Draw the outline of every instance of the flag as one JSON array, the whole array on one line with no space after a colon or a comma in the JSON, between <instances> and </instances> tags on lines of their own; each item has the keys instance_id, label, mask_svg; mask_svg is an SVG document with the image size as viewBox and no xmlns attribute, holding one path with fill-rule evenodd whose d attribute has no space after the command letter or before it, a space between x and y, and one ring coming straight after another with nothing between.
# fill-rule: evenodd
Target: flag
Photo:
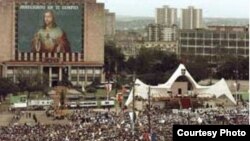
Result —
<instances>
[{"instance_id":1,"label":"flag","mask_svg":"<svg viewBox=\"0 0 250 141\"><path fill-rule=\"evenodd\" d=\"M146 141L150 141L149 135L146 131L143 135L143 140Z\"/></svg>"},{"instance_id":2,"label":"flag","mask_svg":"<svg viewBox=\"0 0 250 141\"><path fill-rule=\"evenodd\" d=\"M84 83L82 86L82 92L85 92Z\"/></svg>"},{"instance_id":3,"label":"flag","mask_svg":"<svg viewBox=\"0 0 250 141\"><path fill-rule=\"evenodd\" d=\"M123 98L123 97L122 93L118 93L117 96L117 100L118 102L122 102Z\"/></svg>"},{"instance_id":4,"label":"flag","mask_svg":"<svg viewBox=\"0 0 250 141\"><path fill-rule=\"evenodd\" d=\"M107 83L105 86L106 90L108 93L112 91L112 84L111 83Z\"/></svg>"},{"instance_id":5,"label":"flag","mask_svg":"<svg viewBox=\"0 0 250 141\"><path fill-rule=\"evenodd\" d=\"M134 115L133 112L129 112L129 114L131 121L135 122L138 114L138 112L134 112Z\"/></svg>"},{"instance_id":6,"label":"flag","mask_svg":"<svg viewBox=\"0 0 250 141\"><path fill-rule=\"evenodd\" d=\"M240 83L235 82L233 85L234 85L235 88L236 86L236 90L239 91L240 87Z\"/></svg>"}]
</instances>

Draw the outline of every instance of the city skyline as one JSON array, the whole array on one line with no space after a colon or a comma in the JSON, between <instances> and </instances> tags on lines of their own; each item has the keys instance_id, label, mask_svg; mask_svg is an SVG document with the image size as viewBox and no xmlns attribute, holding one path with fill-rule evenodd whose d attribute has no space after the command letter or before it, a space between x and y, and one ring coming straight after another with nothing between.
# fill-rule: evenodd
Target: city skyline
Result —
<instances>
[{"instance_id":1,"label":"city skyline","mask_svg":"<svg viewBox=\"0 0 250 141\"><path fill-rule=\"evenodd\" d=\"M155 14L156 8L159 8L165 5L169 5L170 7L177 8L178 10L178 17L180 17L180 10L189 6L193 6L197 8L203 9L204 18L208 17L215 18L248 18L249 20L249 1L247 0L237 0L239 1L231 0L142 0L138 1L134 0L96 0L99 2L104 2L105 4L105 8L110 10L110 11L114 12L118 15L127 16L150 17L155 17ZM241 10L236 10L239 9Z\"/></svg>"}]
</instances>

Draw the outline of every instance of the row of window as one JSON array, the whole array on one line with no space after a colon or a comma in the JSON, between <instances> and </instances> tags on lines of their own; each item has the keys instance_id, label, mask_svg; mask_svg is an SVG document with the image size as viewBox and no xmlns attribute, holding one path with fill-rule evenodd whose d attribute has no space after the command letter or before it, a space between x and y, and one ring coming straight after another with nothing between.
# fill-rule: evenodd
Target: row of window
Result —
<instances>
[{"instance_id":1,"label":"row of window","mask_svg":"<svg viewBox=\"0 0 250 141\"><path fill-rule=\"evenodd\" d=\"M234 39L238 38L241 39L245 39L243 38L247 39L249 38L249 34L247 33L221 33L205 32L207 33L203 32L197 32L183 33L184 32L180 33L180 36L183 38L187 37L192 38L216 38L214 39L218 38L227 39L225 38Z\"/></svg>"},{"instance_id":2,"label":"row of window","mask_svg":"<svg viewBox=\"0 0 250 141\"><path fill-rule=\"evenodd\" d=\"M39 73L40 69L37 67L17 67L19 68L12 67L8 67L7 72L7 74L11 74L10 75L18 73L18 72L28 74L34 74ZM75 74L81 74L85 75L85 71L87 75L101 75L101 73L102 73L100 68L90 68L78 67L78 70L77 67L72 67L71 72L70 74L75 75L73 74L77 75ZM54 72L56 71L52 69L52 73L60 73L58 72Z\"/></svg>"},{"instance_id":3,"label":"row of window","mask_svg":"<svg viewBox=\"0 0 250 141\"><path fill-rule=\"evenodd\" d=\"M73 73L71 76L71 81L76 81L77 83L77 81L81 82L85 82L85 77L88 82L92 82L93 80L97 80L97 79L101 80L101 74L91 74L91 75L89 74L85 76L84 74L75 75ZM9 70L8 69L7 78L11 78L9 79L14 80L15 74L14 75L13 70Z\"/></svg>"},{"instance_id":4,"label":"row of window","mask_svg":"<svg viewBox=\"0 0 250 141\"><path fill-rule=\"evenodd\" d=\"M39 69L36 67L17 67L19 68L12 67L8 67L7 72L7 74L12 74L20 72L20 73L31 74L35 74L39 72Z\"/></svg>"},{"instance_id":5,"label":"row of window","mask_svg":"<svg viewBox=\"0 0 250 141\"><path fill-rule=\"evenodd\" d=\"M80 68L78 69L71 69L71 74L86 74L84 73L89 74L101 74L101 70L99 69L88 69L90 68L86 69L84 68Z\"/></svg>"},{"instance_id":6,"label":"row of window","mask_svg":"<svg viewBox=\"0 0 250 141\"><path fill-rule=\"evenodd\" d=\"M87 76L87 81L90 82L94 81L95 80L100 80L101 79L100 75L96 76L92 75L88 75L90 76ZM76 76L71 76L71 81L75 81L78 82L76 81L83 82L85 81L85 76L79 76L79 78Z\"/></svg>"},{"instance_id":7,"label":"row of window","mask_svg":"<svg viewBox=\"0 0 250 141\"><path fill-rule=\"evenodd\" d=\"M202 45L208 46L213 45L228 46L233 46L233 47L237 46L242 47L248 47L249 43L249 41L229 41L221 40L223 41L217 40L199 40L189 39L191 40L182 39L181 41L181 45L199 45L197 46Z\"/></svg>"},{"instance_id":8,"label":"row of window","mask_svg":"<svg viewBox=\"0 0 250 141\"><path fill-rule=\"evenodd\" d=\"M219 55L224 54L229 54L231 55L239 53L237 54L240 55L248 55L249 50L247 49L228 49L224 48L220 49L210 48L196 48L190 47L192 48L181 48L181 54L204 54L202 53L209 54L219 54L217 55L221 54Z\"/></svg>"}]
</instances>

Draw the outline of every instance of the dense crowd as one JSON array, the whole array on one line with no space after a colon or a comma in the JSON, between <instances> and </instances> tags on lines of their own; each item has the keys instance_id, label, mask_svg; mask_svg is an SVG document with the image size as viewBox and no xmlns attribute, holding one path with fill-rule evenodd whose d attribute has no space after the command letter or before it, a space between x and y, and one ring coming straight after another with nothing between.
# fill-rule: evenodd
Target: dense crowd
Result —
<instances>
[{"instance_id":1,"label":"dense crowd","mask_svg":"<svg viewBox=\"0 0 250 141\"><path fill-rule=\"evenodd\" d=\"M190 109L186 110L164 110L157 108L153 108L147 111L137 112L135 120L133 120L130 115L130 111L121 111L119 114L111 111L103 112L97 112L90 110L74 110L67 118L68 124L62 125L57 124L45 125L38 123L34 125L13 125L6 127L0 127L0 140L3 141L129 141L133 140L144 141L154 140L161 141L168 141L172 140L172 125L175 124L248 124L248 115L249 111L247 110L232 108L234 109L198 109L194 110ZM149 126L151 130L149 135ZM135 121L135 124L132 123ZM149 121L150 118L150 125Z\"/></svg>"}]
</instances>

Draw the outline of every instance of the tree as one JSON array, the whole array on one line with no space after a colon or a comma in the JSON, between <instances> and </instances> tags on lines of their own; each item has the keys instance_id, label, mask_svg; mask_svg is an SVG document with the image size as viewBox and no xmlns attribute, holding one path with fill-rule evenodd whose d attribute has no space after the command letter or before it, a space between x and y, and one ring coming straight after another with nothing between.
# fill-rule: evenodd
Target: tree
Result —
<instances>
[{"instance_id":1,"label":"tree","mask_svg":"<svg viewBox=\"0 0 250 141\"><path fill-rule=\"evenodd\" d=\"M141 48L138 55L135 58L131 58L126 62L127 66L126 66L130 73L134 71L135 70L139 78L140 79L149 84L154 85L165 82L166 80L165 78L169 77L169 73L174 71L173 70L177 68L179 62L176 55L175 54L164 51L158 48Z\"/></svg>"},{"instance_id":2,"label":"tree","mask_svg":"<svg viewBox=\"0 0 250 141\"><path fill-rule=\"evenodd\" d=\"M104 71L107 73L112 74L117 73L124 69L125 63L125 61L124 63L125 58L120 49L118 48L116 48L116 46L114 42L107 42L109 43L105 43L105 60Z\"/></svg>"},{"instance_id":3,"label":"tree","mask_svg":"<svg viewBox=\"0 0 250 141\"><path fill-rule=\"evenodd\" d=\"M60 106L61 108L64 107L65 103L65 97L66 99L65 95L65 91L62 90L60 94Z\"/></svg>"},{"instance_id":4,"label":"tree","mask_svg":"<svg viewBox=\"0 0 250 141\"><path fill-rule=\"evenodd\" d=\"M7 94L19 92L17 91L19 90L17 85L14 83L13 82L13 81L7 78L0 78L0 100L1 102L3 98L4 101L5 99L7 95Z\"/></svg>"},{"instance_id":5,"label":"tree","mask_svg":"<svg viewBox=\"0 0 250 141\"><path fill-rule=\"evenodd\" d=\"M21 71L19 73L18 71L17 78L17 84L21 92L23 92L27 91L28 93L28 97L30 97L30 93L32 92L39 91L45 92L49 86L48 79L48 77L46 75L38 73L30 74L25 73Z\"/></svg>"},{"instance_id":6,"label":"tree","mask_svg":"<svg viewBox=\"0 0 250 141\"><path fill-rule=\"evenodd\" d=\"M58 82L58 86L72 87L73 87L73 85L69 79L67 78L69 78L68 75L68 69L67 68L63 68L62 75L62 80Z\"/></svg>"},{"instance_id":7,"label":"tree","mask_svg":"<svg viewBox=\"0 0 250 141\"><path fill-rule=\"evenodd\" d=\"M236 73L238 69L238 74L237 79L248 80L249 78L249 57L239 57L237 62L237 58L233 56L225 58L224 62L219 66L217 71L216 76L218 78L232 79L236 79Z\"/></svg>"},{"instance_id":8,"label":"tree","mask_svg":"<svg viewBox=\"0 0 250 141\"><path fill-rule=\"evenodd\" d=\"M195 56L197 57L193 57L188 60L187 60L185 64L187 69L193 78L197 81L198 81L209 78L210 74L211 76L208 60L206 58L199 56Z\"/></svg>"},{"instance_id":9,"label":"tree","mask_svg":"<svg viewBox=\"0 0 250 141\"><path fill-rule=\"evenodd\" d=\"M157 84L166 82L166 80L164 80L164 73L160 72L156 73L147 73L140 75L138 75L138 78L144 82L151 85L157 85Z\"/></svg>"},{"instance_id":10,"label":"tree","mask_svg":"<svg viewBox=\"0 0 250 141\"><path fill-rule=\"evenodd\" d=\"M135 72L136 68L136 61L137 59L133 57L131 57L124 63L126 64L125 67L126 65L125 70L128 72L126 73L132 74L134 70Z\"/></svg>"},{"instance_id":11,"label":"tree","mask_svg":"<svg viewBox=\"0 0 250 141\"><path fill-rule=\"evenodd\" d=\"M126 78L126 74L122 73L120 73L116 78L116 82L114 87L116 90L121 89L123 85L128 84L130 82L129 79Z\"/></svg>"},{"instance_id":12,"label":"tree","mask_svg":"<svg viewBox=\"0 0 250 141\"><path fill-rule=\"evenodd\" d=\"M239 67L238 65L239 69L238 67L239 73L239 79L245 80L249 80L249 57L242 57L240 58L239 59Z\"/></svg>"},{"instance_id":13,"label":"tree","mask_svg":"<svg viewBox=\"0 0 250 141\"><path fill-rule=\"evenodd\" d=\"M218 67L216 75L218 79L219 78L231 79L235 78L234 71L236 68L236 66L234 62L235 60L232 59L234 58L228 58L228 60L226 61Z\"/></svg>"}]
</instances>

